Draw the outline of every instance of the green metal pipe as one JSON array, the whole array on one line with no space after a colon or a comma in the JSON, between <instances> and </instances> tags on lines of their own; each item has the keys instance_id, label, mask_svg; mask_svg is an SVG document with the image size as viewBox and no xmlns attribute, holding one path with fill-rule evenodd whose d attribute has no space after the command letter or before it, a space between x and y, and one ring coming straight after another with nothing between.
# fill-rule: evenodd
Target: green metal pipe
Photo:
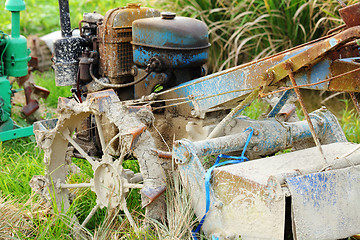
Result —
<instances>
[{"instance_id":1,"label":"green metal pipe","mask_svg":"<svg viewBox=\"0 0 360 240\"><path fill-rule=\"evenodd\" d=\"M11 12L12 16L12 20L11 35L12 38L19 38L20 36L20 12L18 11L13 11Z\"/></svg>"}]
</instances>

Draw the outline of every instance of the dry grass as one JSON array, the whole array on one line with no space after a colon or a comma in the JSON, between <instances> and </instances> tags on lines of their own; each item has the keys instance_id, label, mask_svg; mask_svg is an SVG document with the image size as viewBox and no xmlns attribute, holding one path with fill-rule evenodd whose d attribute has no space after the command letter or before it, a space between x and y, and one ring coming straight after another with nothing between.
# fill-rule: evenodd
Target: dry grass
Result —
<instances>
[{"instance_id":1,"label":"dry grass","mask_svg":"<svg viewBox=\"0 0 360 240\"><path fill-rule=\"evenodd\" d=\"M322 36L326 34L328 30L343 23L338 15L339 4L334 0L244 0L240 1L222 0L177 0L174 4L167 0L157 0L161 8L177 12L183 16L195 17L205 22L209 29L210 41L212 45L210 52L210 66L214 71L226 69L254 59L258 59L281 51ZM355 2L350 0L347 5Z\"/></svg>"},{"instance_id":2,"label":"dry grass","mask_svg":"<svg viewBox=\"0 0 360 240\"><path fill-rule=\"evenodd\" d=\"M161 223L151 219L148 220L154 227L154 231L156 238L161 240L176 239L192 239L191 235L191 231L194 227L197 222L194 218L194 212L191 205L191 200L189 194L183 189L181 180L180 175L178 171L173 171L168 179L166 194L167 212L166 211L167 223L165 224Z\"/></svg>"},{"instance_id":3,"label":"dry grass","mask_svg":"<svg viewBox=\"0 0 360 240\"><path fill-rule=\"evenodd\" d=\"M19 233L24 233L30 231L31 227L28 222L29 216L27 212L24 208L19 207L14 201L10 201L0 197L0 239L20 239Z\"/></svg>"},{"instance_id":4,"label":"dry grass","mask_svg":"<svg viewBox=\"0 0 360 240\"><path fill-rule=\"evenodd\" d=\"M178 172L174 171L168 179L168 183L166 193L167 210L166 214L167 220L165 224L146 217L141 228L142 230L138 233L132 232L128 221L126 219L122 219L118 210L115 210L108 212L103 223L93 234L92 239L113 239L111 240L120 239L143 239L164 240L191 239L191 231L197 222L194 218L194 213L191 204L189 195L184 190L181 185L181 180ZM134 220L139 224L141 224L141 217L136 212L133 216L138 215Z\"/></svg>"}]
</instances>

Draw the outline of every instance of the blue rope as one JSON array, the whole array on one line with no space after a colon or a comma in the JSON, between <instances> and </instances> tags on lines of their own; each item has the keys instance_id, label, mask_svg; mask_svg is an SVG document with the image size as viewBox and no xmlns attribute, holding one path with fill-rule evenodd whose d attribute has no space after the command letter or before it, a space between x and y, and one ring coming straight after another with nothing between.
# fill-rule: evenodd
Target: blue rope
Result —
<instances>
[{"instance_id":1,"label":"blue rope","mask_svg":"<svg viewBox=\"0 0 360 240\"><path fill-rule=\"evenodd\" d=\"M241 156L231 156L223 154L218 155L215 163L212 167L208 169L205 175L205 181L206 201L206 209L205 213L195 231L192 231L192 236L194 240L198 240L196 236L196 235L200 230L204 222L210 207L210 184L211 176L212 172L216 167L228 164L234 164L243 162L248 160L248 158L244 156L247 147L253 134L253 129L252 127L248 127L244 132L248 130L251 130L248 137L242 152ZM236 160L230 160L223 162L219 163L221 158L234 159ZM217 238L213 236L213 239L219 239Z\"/></svg>"}]
</instances>

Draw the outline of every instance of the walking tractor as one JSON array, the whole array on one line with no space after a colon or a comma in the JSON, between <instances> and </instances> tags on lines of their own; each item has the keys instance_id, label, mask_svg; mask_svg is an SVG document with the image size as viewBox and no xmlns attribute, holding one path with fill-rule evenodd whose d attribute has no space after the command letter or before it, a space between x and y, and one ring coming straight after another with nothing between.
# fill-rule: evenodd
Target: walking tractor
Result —
<instances>
[{"instance_id":1,"label":"walking tractor","mask_svg":"<svg viewBox=\"0 0 360 240\"><path fill-rule=\"evenodd\" d=\"M324 107L311 113L307 112L299 88L348 92L356 108L360 109L355 94L360 88L360 54L357 40L360 36L360 3L340 8L340 15L346 24L330 32L327 36L271 56L229 69L207 75L207 65L209 44L207 26L201 21L133 4L110 10L103 16L98 13L85 13L79 25L80 36L72 36L68 0L59 0L62 37L54 41L55 50L54 57L55 81L58 86L72 86L73 98L59 98L58 106L59 118L37 122L34 129L38 145L45 151L46 176L34 176L30 184L50 201L55 198L59 208L69 210L75 188L90 188L97 196L96 204L82 223L84 227L99 208L118 208L124 211L134 229L138 229L127 207L126 196L131 188L141 188L142 203L148 217L164 221L166 208L164 193L166 186L165 172L169 170L173 159L181 176L184 188L190 195L193 208L200 223L199 227L211 239L283 239L291 234L294 239L340 239L360 233L360 170L360 146L347 141L336 117ZM266 98L279 94L270 100L272 108L262 120L252 120L239 114L257 98ZM94 176L90 181L75 182L69 176L78 172L72 162L74 157L84 159L91 167ZM136 158L140 167L140 174L124 168L122 163L130 155ZM299 102L305 121L295 120L293 99ZM206 170L201 162L210 156L216 156L215 165Z\"/></svg>"}]
</instances>

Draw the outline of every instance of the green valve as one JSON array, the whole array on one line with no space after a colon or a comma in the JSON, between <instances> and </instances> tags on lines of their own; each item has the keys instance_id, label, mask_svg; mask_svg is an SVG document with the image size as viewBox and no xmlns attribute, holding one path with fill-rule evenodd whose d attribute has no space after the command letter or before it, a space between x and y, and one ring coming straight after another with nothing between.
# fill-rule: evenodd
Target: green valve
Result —
<instances>
[{"instance_id":1,"label":"green valve","mask_svg":"<svg viewBox=\"0 0 360 240\"><path fill-rule=\"evenodd\" d=\"M20 35L20 11L25 10L25 4L23 0L7 0L5 4L5 9L11 11L12 16L11 37L7 37L7 45L4 57L5 69L5 75L15 77L19 77L26 76L28 72L28 61L32 58L29 56L30 52L27 47L27 42L25 37Z\"/></svg>"},{"instance_id":2,"label":"green valve","mask_svg":"<svg viewBox=\"0 0 360 240\"><path fill-rule=\"evenodd\" d=\"M28 73L28 62L30 59L30 52L27 46L27 42L25 37L20 35L20 11L25 10L25 2L22 0L7 0L5 4L5 9L11 12L12 19L11 22L11 37L1 31L0 32L0 57L3 57L0 60L1 65L0 66L0 141L5 141L17 138L33 135L33 126L21 128L16 126L11 118L11 98L12 92L10 83L8 79L9 76L18 77L26 76Z\"/></svg>"},{"instance_id":3,"label":"green valve","mask_svg":"<svg viewBox=\"0 0 360 240\"><path fill-rule=\"evenodd\" d=\"M25 10L25 2L22 0L7 0L5 4L5 9L9 11L19 11L17 12Z\"/></svg>"}]
</instances>

